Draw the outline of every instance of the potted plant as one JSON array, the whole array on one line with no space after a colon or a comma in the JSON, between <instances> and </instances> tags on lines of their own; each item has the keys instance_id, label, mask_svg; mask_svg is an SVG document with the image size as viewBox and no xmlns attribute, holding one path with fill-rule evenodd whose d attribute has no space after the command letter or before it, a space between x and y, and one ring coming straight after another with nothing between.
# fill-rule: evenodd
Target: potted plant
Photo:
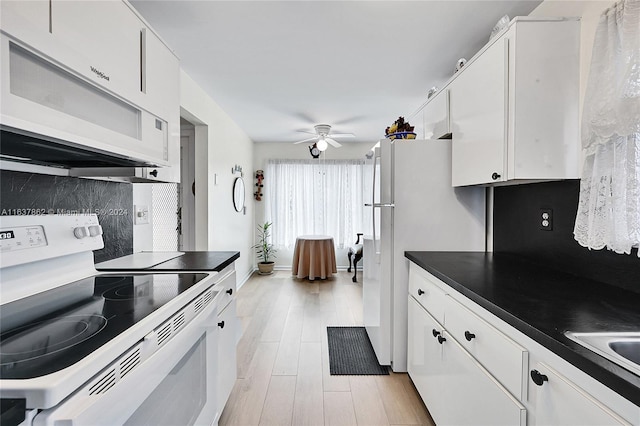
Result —
<instances>
[{"instance_id":1,"label":"potted plant","mask_svg":"<svg viewBox=\"0 0 640 426\"><path fill-rule=\"evenodd\" d=\"M276 250L273 245L269 243L270 233L269 227L273 224L270 222L266 222L257 228L258 232L258 243L252 247L256 249L257 257L263 261L258 262L259 274L269 274L273 273L274 263L275 262L269 259L277 257L275 255Z\"/></svg>"}]
</instances>

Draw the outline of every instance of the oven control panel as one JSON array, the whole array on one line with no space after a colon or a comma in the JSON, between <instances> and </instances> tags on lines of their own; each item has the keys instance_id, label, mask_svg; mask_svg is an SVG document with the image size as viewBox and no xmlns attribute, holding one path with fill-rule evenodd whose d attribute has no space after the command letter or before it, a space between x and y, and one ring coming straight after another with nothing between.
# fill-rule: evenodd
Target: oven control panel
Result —
<instances>
[{"instance_id":1,"label":"oven control panel","mask_svg":"<svg viewBox=\"0 0 640 426\"><path fill-rule=\"evenodd\" d=\"M0 252L12 251L36 247L46 246L47 242L43 226L39 225L34 226L30 226L9 228L0 230Z\"/></svg>"},{"instance_id":2,"label":"oven control panel","mask_svg":"<svg viewBox=\"0 0 640 426\"><path fill-rule=\"evenodd\" d=\"M42 215L0 216L0 268L27 264L47 259L59 258L65 256L104 248L103 231L95 214L71 214L69 215Z\"/></svg>"}]
</instances>

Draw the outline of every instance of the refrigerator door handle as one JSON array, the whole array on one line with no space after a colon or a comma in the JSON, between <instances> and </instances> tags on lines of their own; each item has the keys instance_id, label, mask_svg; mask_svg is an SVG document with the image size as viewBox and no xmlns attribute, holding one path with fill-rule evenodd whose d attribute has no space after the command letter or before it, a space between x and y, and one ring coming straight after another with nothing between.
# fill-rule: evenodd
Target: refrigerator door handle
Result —
<instances>
[{"instance_id":1,"label":"refrigerator door handle","mask_svg":"<svg viewBox=\"0 0 640 426\"><path fill-rule=\"evenodd\" d=\"M366 203L365 206L370 207L376 208L385 207L395 207L395 204L391 203L377 203L373 204L369 203Z\"/></svg>"},{"instance_id":2,"label":"refrigerator door handle","mask_svg":"<svg viewBox=\"0 0 640 426\"><path fill-rule=\"evenodd\" d=\"M377 246L376 227L375 213L375 209L373 208L376 204L375 193L376 195L376 164L380 162L381 158L378 154L379 150L377 148L374 152L373 171L372 194L372 228L374 252L376 256L376 259L379 259L380 250Z\"/></svg>"}]
</instances>

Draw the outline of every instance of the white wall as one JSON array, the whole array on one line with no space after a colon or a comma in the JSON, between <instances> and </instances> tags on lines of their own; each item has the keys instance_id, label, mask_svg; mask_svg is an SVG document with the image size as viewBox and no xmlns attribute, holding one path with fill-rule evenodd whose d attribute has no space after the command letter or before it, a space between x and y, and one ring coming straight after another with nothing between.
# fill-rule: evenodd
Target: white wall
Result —
<instances>
[{"instance_id":1,"label":"white wall","mask_svg":"<svg viewBox=\"0 0 640 426\"><path fill-rule=\"evenodd\" d=\"M242 282L252 273L255 263L252 250L254 217L250 183L252 175L253 153L253 143L248 136L185 72L181 70L180 89L181 115L195 125L196 165L196 222L195 226L196 240L196 250L240 251L240 258L236 262L238 281ZM245 181L249 183L246 192L247 207L246 214L236 212L232 202L232 192L234 179L239 175L232 174L232 169L236 164L243 168Z\"/></svg>"},{"instance_id":2,"label":"white wall","mask_svg":"<svg viewBox=\"0 0 640 426\"><path fill-rule=\"evenodd\" d=\"M254 143L253 172L251 180L248 184L251 203L255 205L255 227L264 222L264 208L267 189L269 182L269 178L265 173L262 202L254 200L253 193L256 189L255 171L259 169L266 170L267 159L312 159L308 147L311 143L294 145L290 143ZM364 159L365 155L377 141L365 143L354 143L344 142L340 148L329 147L323 154L325 159ZM290 269L292 261L292 251L279 249L276 255L276 269ZM336 258L338 269L346 268L348 264L347 249L336 250ZM359 269L363 262L358 265ZM354 234L354 243L356 237Z\"/></svg>"}]
</instances>

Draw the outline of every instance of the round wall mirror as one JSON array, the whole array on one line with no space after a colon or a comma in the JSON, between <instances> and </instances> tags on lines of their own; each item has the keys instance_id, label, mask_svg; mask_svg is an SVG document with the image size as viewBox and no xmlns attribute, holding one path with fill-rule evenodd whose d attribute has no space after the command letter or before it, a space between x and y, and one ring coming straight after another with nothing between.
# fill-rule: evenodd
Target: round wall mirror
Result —
<instances>
[{"instance_id":1,"label":"round wall mirror","mask_svg":"<svg viewBox=\"0 0 640 426\"><path fill-rule=\"evenodd\" d=\"M234 180L233 191L233 202L235 210L238 212L244 211L243 210L245 202L245 186L242 177L238 177Z\"/></svg>"}]
</instances>

